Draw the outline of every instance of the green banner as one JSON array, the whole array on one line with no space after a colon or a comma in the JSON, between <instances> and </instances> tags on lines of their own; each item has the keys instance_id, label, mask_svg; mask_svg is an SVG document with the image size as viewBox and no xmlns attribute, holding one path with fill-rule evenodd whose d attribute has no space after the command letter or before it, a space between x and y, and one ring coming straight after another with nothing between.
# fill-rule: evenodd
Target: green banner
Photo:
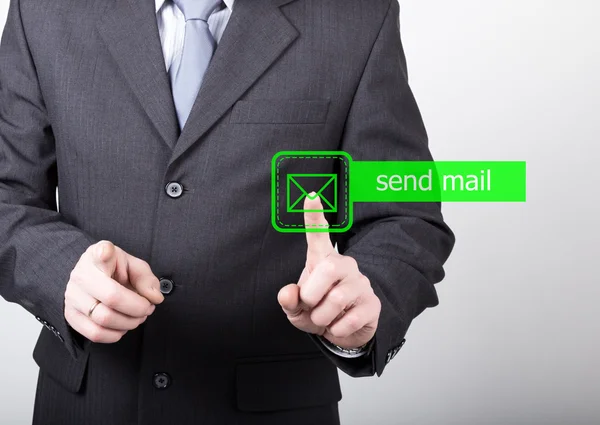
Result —
<instances>
[{"instance_id":1,"label":"green banner","mask_svg":"<svg viewBox=\"0 0 600 425\"><path fill-rule=\"evenodd\" d=\"M337 151L287 151L276 154L272 161L272 223L275 229L281 232L345 232L351 228L353 220L353 203L396 202L526 202L526 163L521 161L353 161L349 153ZM327 215L328 224L326 228L308 228L303 220L305 212L320 212ZM318 198L322 207L318 209L305 210L305 202Z\"/></svg>"},{"instance_id":2,"label":"green banner","mask_svg":"<svg viewBox=\"0 0 600 425\"><path fill-rule=\"evenodd\" d=\"M384 161L368 162L354 161L351 166L350 177L351 198L353 202L520 202L526 201L526 162L487 161L483 162L447 161L427 162L417 161L395 162Z\"/></svg>"}]
</instances>

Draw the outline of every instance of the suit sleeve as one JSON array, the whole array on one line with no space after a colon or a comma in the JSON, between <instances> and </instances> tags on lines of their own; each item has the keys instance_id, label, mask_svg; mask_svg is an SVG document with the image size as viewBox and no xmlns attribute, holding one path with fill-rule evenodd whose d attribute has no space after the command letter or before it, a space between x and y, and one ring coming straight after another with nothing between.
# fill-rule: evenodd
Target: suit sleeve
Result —
<instances>
[{"instance_id":1,"label":"suit sleeve","mask_svg":"<svg viewBox=\"0 0 600 425\"><path fill-rule=\"evenodd\" d=\"M70 328L64 317L64 293L72 270L80 257L89 246L98 241L73 225L67 223L57 210L56 191L58 182L53 133L42 97L33 60L29 50L21 17L20 0L11 0L7 20L0 43L0 295L8 301L18 303L37 318L63 342L67 351L75 358L80 354L84 343L83 337Z\"/></svg>"},{"instance_id":2,"label":"suit sleeve","mask_svg":"<svg viewBox=\"0 0 600 425\"><path fill-rule=\"evenodd\" d=\"M443 266L454 245L454 235L443 220L440 203L354 203L354 224L351 232L336 237L340 253L355 258L362 273L369 278L376 294L381 299L382 309L372 349L368 356L347 360L328 354L331 360L342 370L353 377L379 375L404 344L406 333L412 320L427 308L439 304L434 284L444 278ZM408 83L407 68L399 31L399 8L397 0L392 0L365 67L350 110L340 150L348 152L357 161L375 160L382 161L432 160L428 145L428 139L419 110Z\"/></svg>"}]
</instances>

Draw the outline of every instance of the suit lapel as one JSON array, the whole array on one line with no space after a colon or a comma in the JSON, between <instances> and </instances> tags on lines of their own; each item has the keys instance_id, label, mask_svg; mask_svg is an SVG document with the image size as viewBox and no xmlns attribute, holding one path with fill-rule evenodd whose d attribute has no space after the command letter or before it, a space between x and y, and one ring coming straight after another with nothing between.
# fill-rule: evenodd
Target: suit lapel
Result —
<instances>
[{"instance_id":1,"label":"suit lapel","mask_svg":"<svg viewBox=\"0 0 600 425\"><path fill-rule=\"evenodd\" d=\"M98 21L97 26L100 34L150 119L168 146L173 148L179 134L179 130L168 77L164 64L164 58L157 27L154 1L124 0L112 0L112 4L108 5L102 18Z\"/></svg>"},{"instance_id":2,"label":"suit lapel","mask_svg":"<svg viewBox=\"0 0 600 425\"><path fill-rule=\"evenodd\" d=\"M236 0L231 18L217 48L206 73L201 87L188 119L174 148L170 163L172 163L208 131L254 83L298 36L298 32L285 17L274 0Z\"/></svg>"}]
</instances>

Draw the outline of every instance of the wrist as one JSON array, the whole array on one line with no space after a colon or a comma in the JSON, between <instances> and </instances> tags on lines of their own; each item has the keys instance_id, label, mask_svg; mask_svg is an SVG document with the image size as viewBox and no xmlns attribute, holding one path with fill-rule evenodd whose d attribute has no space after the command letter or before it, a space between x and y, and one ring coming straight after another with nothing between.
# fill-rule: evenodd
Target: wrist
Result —
<instances>
[{"instance_id":1,"label":"wrist","mask_svg":"<svg viewBox=\"0 0 600 425\"><path fill-rule=\"evenodd\" d=\"M373 344L374 336L370 341L359 347L353 348L345 348L332 343L331 341L320 335L317 335L318 338L327 349L337 355L341 357L348 358L357 358L362 357L369 354Z\"/></svg>"}]
</instances>

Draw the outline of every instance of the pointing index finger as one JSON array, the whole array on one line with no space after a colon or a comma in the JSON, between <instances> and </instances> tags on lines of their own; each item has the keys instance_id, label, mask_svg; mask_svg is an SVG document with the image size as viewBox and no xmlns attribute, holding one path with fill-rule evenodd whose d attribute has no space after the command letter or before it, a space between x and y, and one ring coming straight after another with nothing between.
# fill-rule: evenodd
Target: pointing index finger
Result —
<instances>
[{"instance_id":1,"label":"pointing index finger","mask_svg":"<svg viewBox=\"0 0 600 425\"><path fill-rule=\"evenodd\" d=\"M311 272L319 262L334 252L334 247L327 231L306 231L307 245L307 267ZM306 197L304 203L304 214L305 228L308 230L318 229L319 230L325 230L330 226L323 212L323 206L319 197L315 192L311 192Z\"/></svg>"}]
</instances>

